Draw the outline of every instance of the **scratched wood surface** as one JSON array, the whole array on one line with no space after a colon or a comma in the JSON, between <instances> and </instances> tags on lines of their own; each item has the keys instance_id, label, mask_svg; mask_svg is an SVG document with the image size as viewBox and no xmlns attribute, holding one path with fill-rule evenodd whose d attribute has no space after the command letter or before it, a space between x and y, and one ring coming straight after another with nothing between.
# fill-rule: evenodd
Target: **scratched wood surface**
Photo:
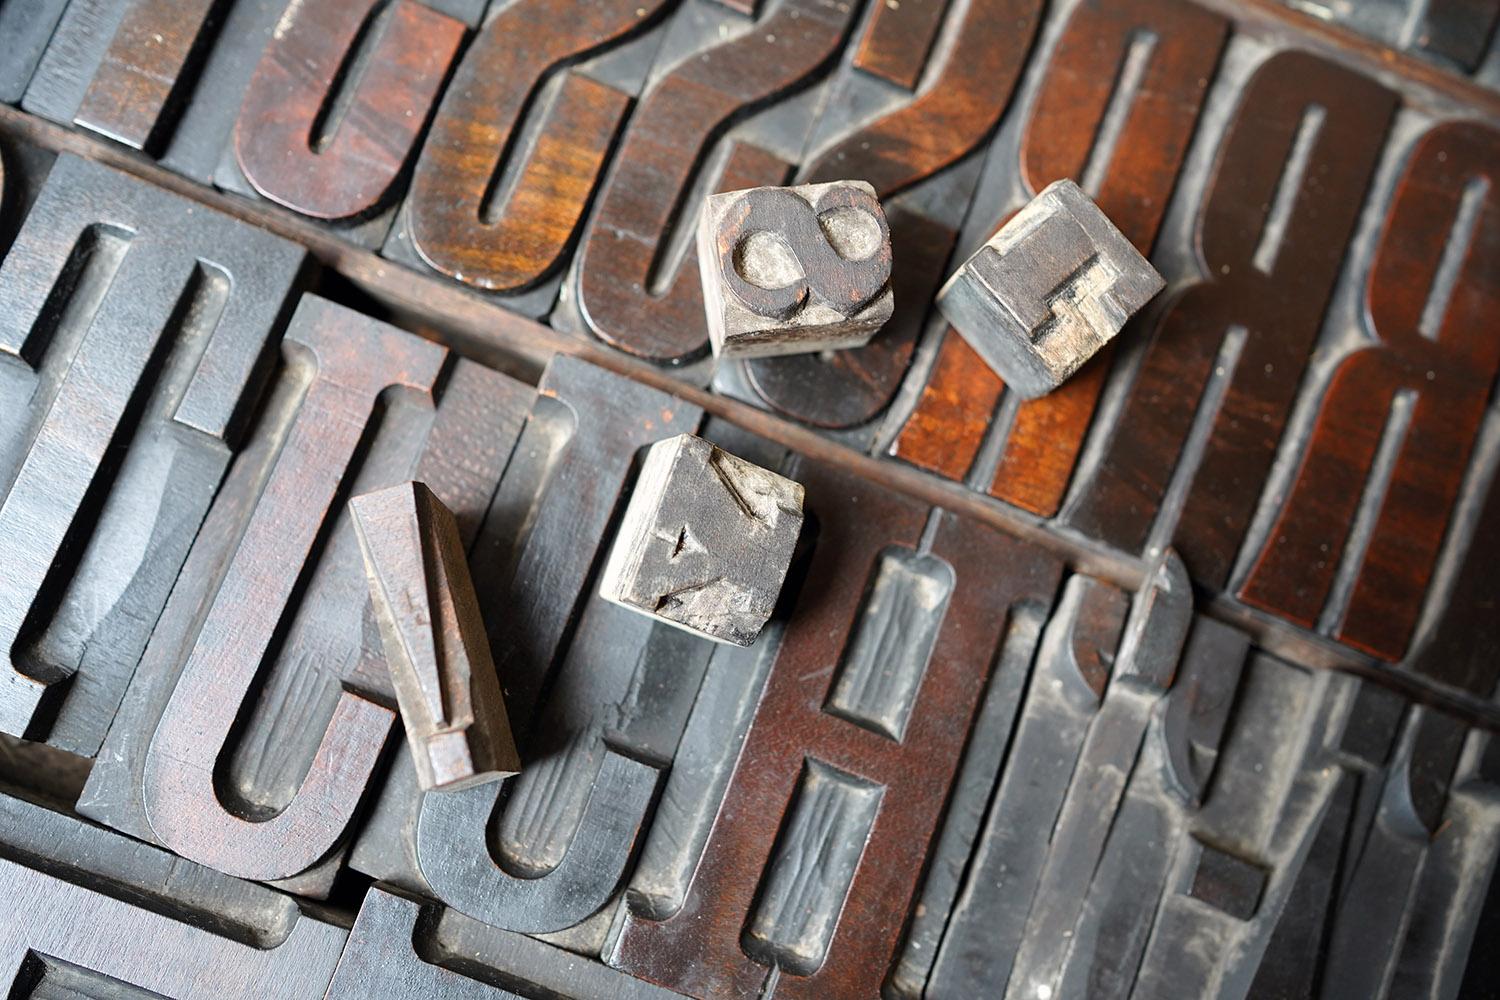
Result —
<instances>
[{"instance_id":1,"label":"scratched wood surface","mask_svg":"<svg viewBox=\"0 0 1500 1000\"><path fill-rule=\"evenodd\" d=\"M227 995L509 997L1456 997L1499 993L1485 941L1500 924L1500 772L1489 734L1500 726L1500 0L847 0L8 0L0 8L0 607L0 846L9 901L0 978L15 996ZM808 520L773 622L750 650L721 648L601 600L598 580L644 446L685 431L806 484ZM713 360L693 239L700 199L719 190L848 179L870 183L890 222L895 316L867 346L830 355ZM348 499L416 478L453 511L522 761L521 774L424 794L408 755ZM932 308L940 282L1036 192L1061 177L1077 180L1169 282L1165 292L1057 393L1019 400Z\"/></svg>"}]
</instances>

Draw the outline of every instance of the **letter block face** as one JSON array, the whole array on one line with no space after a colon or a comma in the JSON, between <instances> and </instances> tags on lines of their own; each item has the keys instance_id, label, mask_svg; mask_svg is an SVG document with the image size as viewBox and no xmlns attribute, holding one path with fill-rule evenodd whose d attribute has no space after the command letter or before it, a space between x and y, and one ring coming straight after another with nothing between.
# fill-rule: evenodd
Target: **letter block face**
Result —
<instances>
[{"instance_id":1,"label":"letter block face","mask_svg":"<svg viewBox=\"0 0 1500 1000\"><path fill-rule=\"evenodd\" d=\"M771 615L787 573L803 519L803 486L736 457L693 435L684 434L655 444L649 450L602 577L601 597L714 640L744 646L752 644Z\"/></svg>"},{"instance_id":2,"label":"letter block face","mask_svg":"<svg viewBox=\"0 0 1500 1000\"><path fill-rule=\"evenodd\" d=\"M936 299L940 310L978 354L1020 396L1034 399L1059 387L1120 331L1126 321L1164 287L1164 280L1076 184L1066 179L1053 183L1027 205L948 280Z\"/></svg>"},{"instance_id":3,"label":"letter block face","mask_svg":"<svg viewBox=\"0 0 1500 1000\"><path fill-rule=\"evenodd\" d=\"M759 187L707 197L699 222L697 250L712 348L717 357L740 358L788 355L864 346L893 315L894 299L890 284L892 256L889 226L873 188L865 182L842 181L793 187Z\"/></svg>"}]
</instances>

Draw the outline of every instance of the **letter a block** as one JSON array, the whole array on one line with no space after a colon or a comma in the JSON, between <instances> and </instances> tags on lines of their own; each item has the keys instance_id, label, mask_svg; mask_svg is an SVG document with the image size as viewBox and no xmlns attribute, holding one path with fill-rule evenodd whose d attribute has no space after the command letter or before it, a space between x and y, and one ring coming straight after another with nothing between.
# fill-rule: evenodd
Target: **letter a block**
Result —
<instances>
[{"instance_id":1,"label":"letter a block","mask_svg":"<svg viewBox=\"0 0 1500 1000\"><path fill-rule=\"evenodd\" d=\"M751 645L770 617L785 578L803 519L803 486L729 454L698 437L685 434L655 443L649 450L602 576L601 597L718 641L744 646Z\"/></svg>"},{"instance_id":2,"label":"letter a block","mask_svg":"<svg viewBox=\"0 0 1500 1000\"><path fill-rule=\"evenodd\" d=\"M951 277L937 296L939 310L984 360L1021 398L1037 398L1059 387L1119 332L1127 320L1164 287L1164 280L1075 183L1065 180L1051 184L1025 207Z\"/></svg>"}]
</instances>

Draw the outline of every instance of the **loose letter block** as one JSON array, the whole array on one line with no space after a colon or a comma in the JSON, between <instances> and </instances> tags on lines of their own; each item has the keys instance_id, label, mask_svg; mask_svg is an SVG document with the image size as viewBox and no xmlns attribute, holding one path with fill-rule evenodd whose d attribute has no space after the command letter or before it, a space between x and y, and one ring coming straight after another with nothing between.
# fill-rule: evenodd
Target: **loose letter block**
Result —
<instances>
[{"instance_id":1,"label":"loose letter block","mask_svg":"<svg viewBox=\"0 0 1500 1000\"><path fill-rule=\"evenodd\" d=\"M1066 179L1049 185L978 251L946 282L936 301L943 314L991 368L1022 398L1036 398L1056 389L1120 331L1126 321L1164 287L1164 280L1076 184Z\"/></svg>"},{"instance_id":2,"label":"loose letter block","mask_svg":"<svg viewBox=\"0 0 1500 1000\"><path fill-rule=\"evenodd\" d=\"M601 597L713 639L742 646L751 645L769 618L785 578L802 523L803 486L738 458L693 435L685 434L658 442L649 449L602 577Z\"/></svg>"},{"instance_id":3,"label":"loose letter block","mask_svg":"<svg viewBox=\"0 0 1500 1000\"><path fill-rule=\"evenodd\" d=\"M519 760L455 517L424 483L410 482L355 497L350 505L407 738L422 789L460 789L519 771Z\"/></svg>"},{"instance_id":4,"label":"loose letter block","mask_svg":"<svg viewBox=\"0 0 1500 1000\"><path fill-rule=\"evenodd\" d=\"M889 227L873 188L865 182L841 181L792 187L759 187L707 197L700 219L697 248L712 348L716 356L736 358L775 356L863 346L891 317L894 307L890 281L892 258Z\"/></svg>"}]
</instances>

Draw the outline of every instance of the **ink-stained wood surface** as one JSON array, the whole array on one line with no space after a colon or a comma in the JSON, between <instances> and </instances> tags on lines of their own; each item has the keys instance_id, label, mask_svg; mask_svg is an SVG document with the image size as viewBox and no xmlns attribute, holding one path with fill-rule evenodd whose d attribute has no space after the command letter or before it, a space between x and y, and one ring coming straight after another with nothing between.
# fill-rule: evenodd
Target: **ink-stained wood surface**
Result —
<instances>
[{"instance_id":1,"label":"ink-stained wood surface","mask_svg":"<svg viewBox=\"0 0 1500 1000\"><path fill-rule=\"evenodd\" d=\"M601 997L1469 996L1493 987L1500 821L1494 752L1497 596L1500 57L1496 1L942 0L834 4L784 0L382 0L3 0L0 10L0 215L0 590L0 849L6 869L9 995ZM850 179L870 183L890 223L894 315L865 348L793 357L712 360L692 229L708 192ZM518 775L424 795L407 751L349 498L416 479L452 510L521 759ZM750 648L722 647L603 600L599 582L649 445L686 432L807 486L807 519L775 612ZM1056 393L1022 401L932 308L940 283L1036 192L1072 178L1167 279L1169 289Z\"/></svg>"}]
</instances>

